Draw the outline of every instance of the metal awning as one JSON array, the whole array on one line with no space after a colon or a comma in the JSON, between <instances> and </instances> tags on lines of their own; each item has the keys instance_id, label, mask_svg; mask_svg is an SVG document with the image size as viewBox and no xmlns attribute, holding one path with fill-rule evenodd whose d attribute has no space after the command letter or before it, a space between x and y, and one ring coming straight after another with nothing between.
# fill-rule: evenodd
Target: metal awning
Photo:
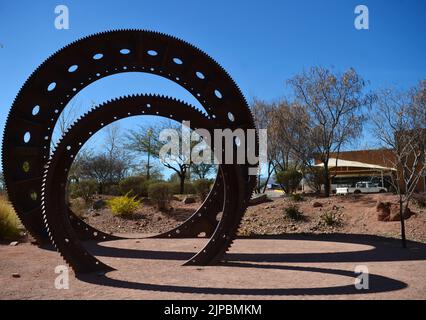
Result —
<instances>
[{"instance_id":1,"label":"metal awning","mask_svg":"<svg viewBox=\"0 0 426 320\"><path fill-rule=\"evenodd\" d=\"M337 162L337 166L336 163L336 159L334 158L330 158L328 167L331 168L346 168L350 167L353 168L358 168L374 170L381 171L398 171L394 168L386 167L373 164L369 164L361 162L338 159ZM315 165L315 167L324 167L324 163L319 164Z\"/></svg>"}]
</instances>

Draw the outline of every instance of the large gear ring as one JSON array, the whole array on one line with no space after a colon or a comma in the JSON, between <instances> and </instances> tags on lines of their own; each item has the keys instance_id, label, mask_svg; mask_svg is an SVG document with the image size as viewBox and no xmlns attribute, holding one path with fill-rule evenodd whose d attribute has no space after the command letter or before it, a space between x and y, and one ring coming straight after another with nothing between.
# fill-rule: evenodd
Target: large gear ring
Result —
<instances>
[{"instance_id":1,"label":"large gear ring","mask_svg":"<svg viewBox=\"0 0 426 320\"><path fill-rule=\"evenodd\" d=\"M5 181L10 199L22 222L29 232L41 242L48 238L42 219L41 205L42 177L49 154L52 132L59 115L63 109L74 96L85 87L97 80L110 75L125 72L146 72L161 76L178 83L194 95L203 106L211 119L215 120L221 127L238 128L254 128L254 122L245 100L238 87L226 72L211 58L200 50L185 42L170 36L154 32L137 30L120 30L96 34L77 41L65 47L46 60L30 77L23 86L15 100L7 120L3 141L2 155ZM245 183L248 195L255 185L255 177L247 177ZM83 233L88 229L90 235L92 230L83 223L84 227L73 225Z\"/></svg>"},{"instance_id":2,"label":"large gear ring","mask_svg":"<svg viewBox=\"0 0 426 320\"><path fill-rule=\"evenodd\" d=\"M91 255L80 242L70 223L65 197L68 173L76 154L88 139L96 132L112 122L128 117L138 115L156 115L180 121L190 120L193 129L203 128L213 134L213 130L217 128L214 121L210 120L198 110L179 101L163 97L150 95L138 95L117 99L95 108L80 119L70 128L60 141L52 157L48 163L46 172L43 182L42 204L44 217L53 242L61 254L77 273L112 269ZM232 242L247 205L246 188L243 179L243 168L237 165L221 165L219 169L223 178L224 195L222 215L215 231L211 239L199 253L189 260L186 264L199 265L205 265L219 260ZM205 202L194 219L205 216L213 198L207 198ZM212 190L211 194L217 191Z\"/></svg>"}]
</instances>

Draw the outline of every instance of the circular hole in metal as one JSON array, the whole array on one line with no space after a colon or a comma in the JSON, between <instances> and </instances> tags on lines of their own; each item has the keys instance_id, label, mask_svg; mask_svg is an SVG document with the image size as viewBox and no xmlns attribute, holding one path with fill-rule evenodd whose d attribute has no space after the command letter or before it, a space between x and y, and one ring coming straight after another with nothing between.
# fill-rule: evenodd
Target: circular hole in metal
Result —
<instances>
[{"instance_id":1,"label":"circular hole in metal","mask_svg":"<svg viewBox=\"0 0 426 320\"><path fill-rule=\"evenodd\" d=\"M28 173L30 169L30 165L28 161L25 161L22 166L22 170L26 173Z\"/></svg>"},{"instance_id":2,"label":"circular hole in metal","mask_svg":"<svg viewBox=\"0 0 426 320\"><path fill-rule=\"evenodd\" d=\"M73 65L69 67L68 72L72 73L76 71L78 69L78 65Z\"/></svg>"},{"instance_id":3,"label":"circular hole in metal","mask_svg":"<svg viewBox=\"0 0 426 320\"><path fill-rule=\"evenodd\" d=\"M214 92L217 98L222 99L222 97L223 97L221 92L220 91L216 89Z\"/></svg>"},{"instance_id":4,"label":"circular hole in metal","mask_svg":"<svg viewBox=\"0 0 426 320\"><path fill-rule=\"evenodd\" d=\"M99 60L103 58L103 54L102 53L98 53L94 55L93 58L95 60Z\"/></svg>"},{"instance_id":5,"label":"circular hole in metal","mask_svg":"<svg viewBox=\"0 0 426 320\"><path fill-rule=\"evenodd\" d=\"M205 76L202 72L198 71L197 70L196 75L199 79L205 79Z\"/></svg>"},{"instance_id":6,"label":"circular hole in metal","mask_svg":"<svg viewBox=\"0 0 426 320\"><path fill-rule=\"evenodd\" d=\"M53 91L56 87L56 82L53 82L49 84L47 88L47 89L49 92Z\"/></svg>"},{"instance_id":7,"label":"circular hole in metal","mask_svg":"<svg viewBox=\"0 0 426 320\"><path fill-rule=\"evenodd\" d=\"M181 65L183 64L183 61L181 59L177 58L173 58L173 62L176 64Z\"/></svg>"},{"instance_id":8,"label":"circular hole in metal","mask_svg":"<svg viewBox=\"0 0 426 320\"><path fill-rule=\"evenodd\" d=\"M120 53L124 55L126 55L130 53L131 51L128 49L124 48L120 50Z\"/></svg>"},{"instance_id":9,"label":"circular hole in metal","mask_svg":"<svg viewBox=\"0 0 426 320\"><path fill-rule=\"evenodd\" d=\"M32 111L32 115L34 116L38 114L40 110L40 107L41 106L37 105L33 107Z\"/></svg>"},{"instance_id":10,"label":"circular hole in metal","mask_svg":"<svg viewBox=\"0 0 426 320\"><path fill-rule=\"evenodd\" d=\"M232 122L236 121L235 120L235 118L233 114L234 113L228 112L228 119Z\"/></svg>"},{"instance_id":11,"label":"circular hole in metal","mask_svg":"<svg viewBox=\"0 0 426 320\"><path fill-rule=\"evenodd\" d=\"M31 136L30 132L26 132L24 135L23 139L25 143L28 143L30 141L31 137Z\"/></svg>"},{"instance_id":12,"label":"circular hole in metal","mask_svg":"<svg viewBox=\"0 0 426 320\"><path fill-rule=\"evenodd\" d=\"M38 199L38 195L35 191L31 191L33 192L30 192L30 196L31 200L36 201Z\"/></svg>"},{"instance_id":13,"label":"circular hole in metal","mask_svg":"<svg viewBox=\"0 0 426 320\"><path fill-rule=\"evenodd\" d=\"M239 137L235 137L234 142L235 140L235 145L238 147L240 147L241 143L241 141Z\"/></svg>"},{"instance_id":14,"label":"circular hole in metal","mask_svg":"<svg viewBox=\"0 0 426 320\"><path fill-rule=\"evenodd\" d=\"M158 52L154 50L149 50L147 51L148 55L153 56L157 56L158 54Z\"/></svg>"}]
</instances>

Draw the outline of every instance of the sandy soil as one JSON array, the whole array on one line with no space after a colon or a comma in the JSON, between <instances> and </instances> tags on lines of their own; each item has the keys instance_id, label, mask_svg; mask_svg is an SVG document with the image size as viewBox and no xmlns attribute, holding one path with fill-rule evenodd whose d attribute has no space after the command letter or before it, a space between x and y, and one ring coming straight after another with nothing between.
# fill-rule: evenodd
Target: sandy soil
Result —
<instances>
[{"instance_id":1,"label":"sandy soil","mask_svg":"<svg viewBox=\"0 0 426 320\"><path fill-rule=\"evenodd\" d=\"M285 237L268 237L257 239L238 239L226 256L227 262L218 266L200 267L182 267L182 263L203 245L203 239L187 239L175 240L161 239L123 240L99 244L87 243L88 248L102 260L117 269L104 275L92 274L75 278L71 271L69 289L55 290L55 267L64 263L55 251L41 249L29 244L23 244L13 247L4 245L0 247L0 299L426 299L426 245L421 243L410 243L408 250L401 249L397 240L361 235L316 235L310 236L290 235ZM369 289L359 291L355 287L355 268L360 265L369 269ZM13 277L13 273L19 274L19 278Z\"/></svg>"},{"instance_id":2,"label":"sandy soil","mask_svg":"<svg viewBox=\"0 0 426 320\"><path fill-rule=\"evenodd\" d=\"M416 215L407 220L407 236L410 241L408 250L400 249L399 232L400 222L378 222L375 207L377 200L388 201L395 200L393 195L363 195L359 197L335 197L328 199L307 198L297 204L304 217L301 221L294 221L286 217L282 211L293 202L286 198L277 198L272 202L250 207L245 215L240 231L240 236L226 256L226 263L207 267L182 267L183 262L205 245L206 239L130 239L96 244L91 242L85 243L91 252L118 270L104 275L95 274L75 277L70 270L70 288L66 290L55 290L55 267L64 263L59 254L52 250L42 249L28 243L11 246L6 243L0 244L0 299L426 299L426 213L424 209L411 206ZM96 227L110 232L131 234L135 237L166 230L180 223L197 208L198 204L185 205L176 200L171 212L161 213L149 206L143 206L132 220L113 217L107 208L85 213L85 220ZM360 265L368 267L370 274L370 289L361 291L354 289L355 268ZM320 219L321 213L332 210L340 223L329 227ZM313 202L321 202L322 208L313 208Z\"/></svg>"}]
</instances>

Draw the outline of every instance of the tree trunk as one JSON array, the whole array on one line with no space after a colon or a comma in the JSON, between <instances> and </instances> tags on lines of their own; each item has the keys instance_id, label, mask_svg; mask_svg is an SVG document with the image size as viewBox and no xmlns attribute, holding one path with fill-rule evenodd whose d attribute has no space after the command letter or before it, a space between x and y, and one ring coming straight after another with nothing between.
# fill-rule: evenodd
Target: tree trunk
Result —
<instances>
[{"instance_id":1,"label":"tree trunk","mask_svg":"<svg viewBox=\"0 0 426 320\"><path fill-rule=\"evenodd\" d=\"M325 179L324 183L324 187L325 197L330 197L330 180L329 173L328 164L324 163L324 179Z\"/></svg>"},{"instance_id":2,"label":"tree trunk","mask_svg":"<svg viewBox=\"0 0 426 320\"><path fill-rule=\"evenodd\" d=\"M400 213L401 231L401 240L402 246L403 248L407 248L406 240L405 227L405 223L404 214L408 206L408 205L404 208L401 198L399 203L400 205Z\"/></svg>"},{"instance_id":3,"label":"tree trunk","mask_svg":"<svg viewBox=\"0 0 426 320\"><path fill-rule=\"evenodd\" d=\"M265 183L263 190L262 194L263 193L267 192L266 191L267 185L271 176L273 172L273 167L272 162L269 162L268 167L268 175L266 180ZM272 170L271 168L272 166Z\"/></svg>"},{"instance_id":4,"label":"tree trunk","mask_svg":"<svg viewBox=\"0 0 426 320\"><path fill-rule=\"evenodd\" d=\"M186 175L185 174L181 174L180 176L179 174L180 182L180 194L184 194L184 189L185 179Z\"/></svg>"}]
</instances>

